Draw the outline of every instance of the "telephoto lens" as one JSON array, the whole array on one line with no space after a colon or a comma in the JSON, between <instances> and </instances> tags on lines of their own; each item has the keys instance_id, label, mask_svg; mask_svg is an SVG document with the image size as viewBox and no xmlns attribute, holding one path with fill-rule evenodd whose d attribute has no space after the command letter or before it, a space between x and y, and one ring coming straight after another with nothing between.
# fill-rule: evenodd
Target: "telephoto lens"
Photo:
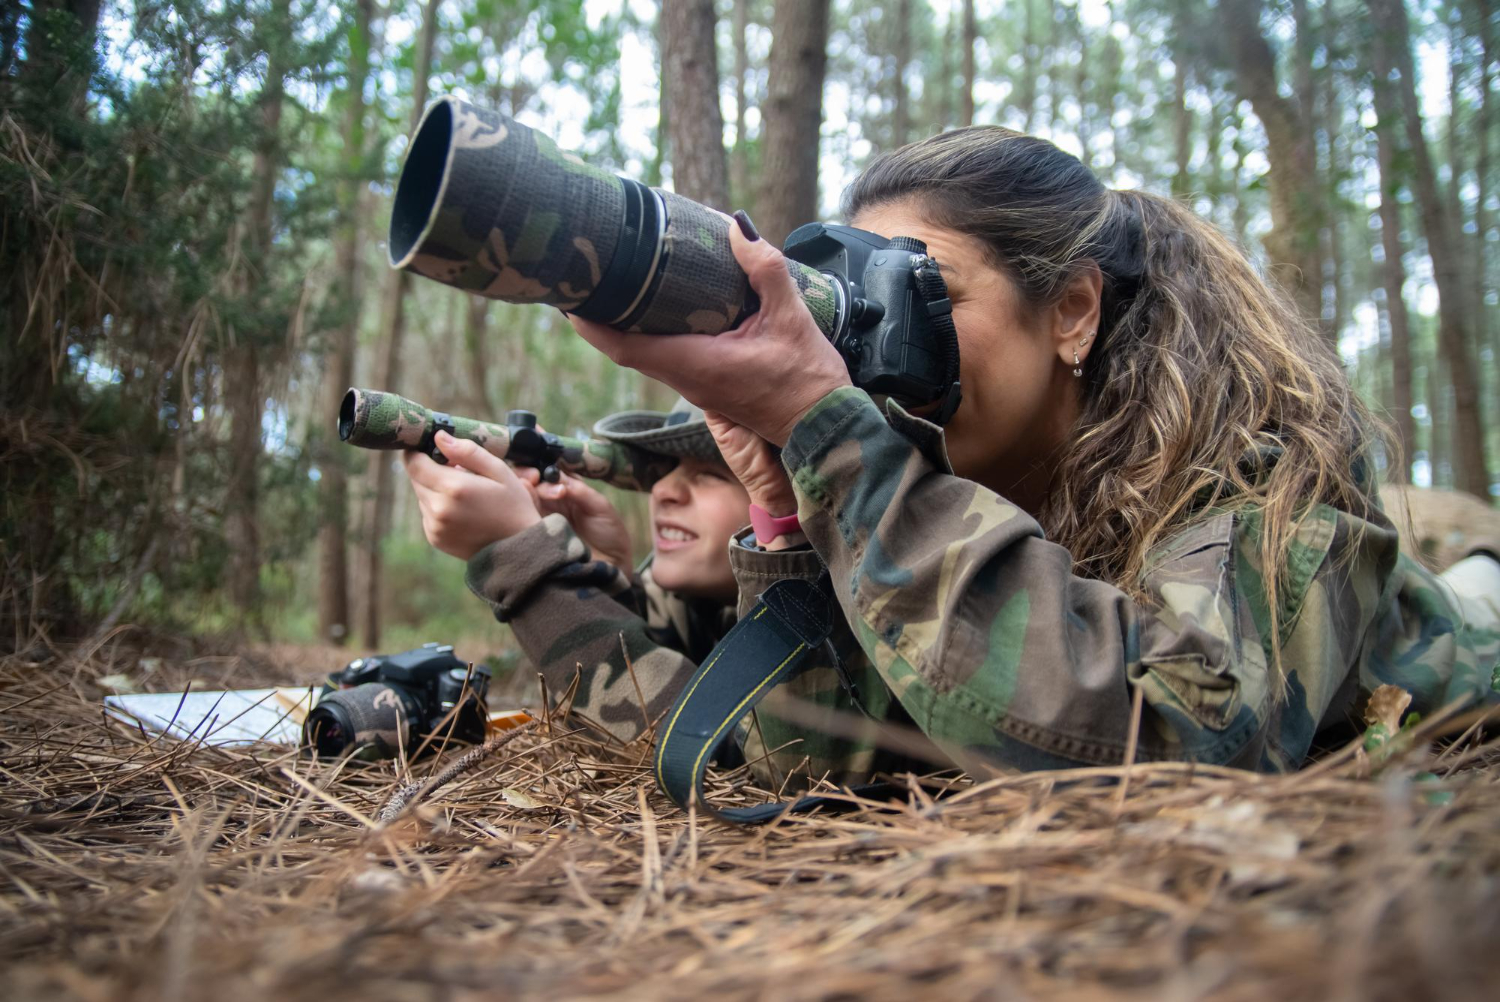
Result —
<instances>
[{"instance_id":1,"label":"telephoto lens","mask_svg":"<svg viewBox=\"0 0 1500 1002\"><path fill-rule=\"evenodd\" d=\"M687 198L596 168L543 135L501 114L447 96L429 107L414 135L396 187L388 244L391 264L460 289L514 303L548 305L619 330L655 334L721 334L757 311L760 303L730 250L729 218ZM921 240L813 223L789 235L784 249L788 269L815 323L841 353L856 386L911 406L939 405L932 419L945 423L961 401L958 344L945 282Z\"/></svg>"},{"instance_id":2,"label":"telephoto lens","mask_svg":"<svg viewBox=\"0 0 1500 1002\"><path fill-rule=\"evenodd\" d=\"M691 200L594 167L545 136L500 113L449 96L429 106L412 140L397 185L389 234L390 264L461 289L508 302L545 304L621 330L667 334L724 332L759 307L729 247L729 218ZM821 330L832 338L840 311L837 288L815 269L789 260L788 266Z\"/></svg>"}]
</instances>

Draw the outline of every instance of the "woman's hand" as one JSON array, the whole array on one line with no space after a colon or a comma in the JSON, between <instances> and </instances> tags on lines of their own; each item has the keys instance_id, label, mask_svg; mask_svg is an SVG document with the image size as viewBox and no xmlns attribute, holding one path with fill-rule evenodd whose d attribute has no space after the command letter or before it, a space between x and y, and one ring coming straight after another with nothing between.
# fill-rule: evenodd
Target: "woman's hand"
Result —
<instances>
[{"instance_id":1,"label":"woman's hand","mask_svg":"<svg viewBox=\"0 0 1500 1002\"><path fill-rule=\"evenodd\" d=\"M560 513L567 519L577 534L591 549L595 558L610 564L630 578L633 572L633 549L631 537L622 517L605 496L578 478L562 472L560 482L555 484L541 483L539 471L527 468L518 474L535 485L540 510L547 514Z\"/></svg>"},{"instance_id":2,"label":"woman's hand","mask_svg":"<svg viewBox=\"0 0 1500 1002\"><path fill-rule=\"evenodd\" d=\"M758 505L772 515L783 516L797 511L797 502L791 483L772 448L761 436L715 412L705 411L706 422L726 463L748 493L750 502Z\"/></svg>"},{"instance_id":3,"label":"woman's hand","mask_svg":"<svg viewBox=\"0 0 1500 1002\"><path fill-rule=\"evenodd\" d=\"M833 390L851 383L843 360L814 322L789 274L783 254L758 235L741 212L730 226L731 249L761 302L761 309L736 328L715 336L626 334L570 315L569 320L582 336L616 363L635 369L669 384L695 405L712 410L774 444L784 446L794 426L812 406Z\"/></svg>"},{"instance_id":4,"label":"woman's hand","mask_svg":"<svg viewBox=\"0 0 1500 1002\"><path fill-rule=\"evenodd\" d=\"M416 450L403 453L403 460L421 509L424 532L431 546L466 561L488 544L514 535L541 520L533 489L504 462L471 441L458 439L444 432L438 432L435 442L453 466L443 466Z\"/></svg>"}]
</instances>

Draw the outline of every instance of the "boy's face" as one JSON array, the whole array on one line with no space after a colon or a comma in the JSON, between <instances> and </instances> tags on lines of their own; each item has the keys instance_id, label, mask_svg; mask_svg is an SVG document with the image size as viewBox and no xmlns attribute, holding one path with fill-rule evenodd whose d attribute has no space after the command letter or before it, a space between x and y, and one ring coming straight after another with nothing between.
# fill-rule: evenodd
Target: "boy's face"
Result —
<instances>
[{"instance_id":1,"label":"boy's face","mask_svg":"<svg viewBox=\"0 0 1500 1002\"><path fill-rule=\"evenodd\" d=\"M662 588L692 596L734 601L738 591L728 558L728 541L735 531L748 523L748 493L728 469L717 462L683 458L670 474L658 481L649 494L655 556L652 565L652 576Z\"/></svg>"}]
</instances>

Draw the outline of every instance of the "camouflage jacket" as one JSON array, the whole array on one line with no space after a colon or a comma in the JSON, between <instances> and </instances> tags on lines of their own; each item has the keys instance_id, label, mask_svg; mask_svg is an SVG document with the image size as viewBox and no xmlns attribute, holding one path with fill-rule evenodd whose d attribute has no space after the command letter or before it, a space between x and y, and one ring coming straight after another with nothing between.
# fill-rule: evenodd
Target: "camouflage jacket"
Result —
<instances>
[{"instance_id":1,"label":"camouflage jacket","mask_svg":"<svg viewBox=\"0 0 1500 1002\"><path fill-rule=\"evenodd\" d=\"M826 562L848 628L833 646L843 648L841 672L819 665L781 688L829 708L861 708L868 717L912 722L939 745L1022 770L1117 763L1125 754L1135 693L1142 695L1139 760L1190 760L1276 772L1298 768L1320 734L1331 741L1355 734L1363 696L1384 682L1404 687L1424 715L1453 701L1494 702L1500 631L1463 624L1437 579L1399 552L1396 530L1319 505L1300 529L1280 589L1280 648L1284 681L1275 672L1264 569L1258 564L1256 513L1209 514L1162 543L1142 580L1149 602L1139 605L1109 583L1074 576L1069 552L1045 539L1035 520L993 492L949 473L940 429L891 406L884 415L864 392L849 387L826 396L796 427L783 453L811 550L771 553L739 546L730 549L745 606L773 577L816 576ZM823 736L776 719L769 700L759 717L773 763L789 772L803 762L808 771L846 781L885 764L868 741Z\"/></svg>"},{"instance_id":2,"label":"camouflage jacket","mask_svg":"<svg viewBox=\"0 0 1500 1002\"><path fill-rule=\"evenodd\" d=\"M631 740L669 708L697 665L734 623L734 608L709 600L689 599L656 586L647 564L634 581L607 563L593 560L589 549L561 514L553 514L519 534L487 546L468 561L466 580L470 589L491 604L497 619L510 625L520 646L543 677L554 700L559 700L578 681L571 707L620 740Z\"/></svg>"}]
</instances>

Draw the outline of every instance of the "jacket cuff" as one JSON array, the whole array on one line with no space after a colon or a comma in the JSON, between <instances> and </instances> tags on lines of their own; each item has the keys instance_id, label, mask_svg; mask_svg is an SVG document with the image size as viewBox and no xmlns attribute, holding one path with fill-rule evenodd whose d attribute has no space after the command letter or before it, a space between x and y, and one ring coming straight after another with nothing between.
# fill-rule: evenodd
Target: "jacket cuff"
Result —
<instances>
[{"instance_id":1,"label":"jacket cuff","mask_svg":"<svg viewBox=\"0 0 1500 1002\"><path fill-rule=\"evenodd\" d=\"M546 516L539 522L510 537L490 544L474 555L467 563L465 579L470 590L493 605L498 620L505 623L522 607L538 584L568 565L587 561L592 557L589 548L575 533L563 515L554 513Z\"/></svg>"},{"instance_id":2,"label":"jacket cuff","mask_svg":"<svg viewBox=\"0 0 1500 1002\"><path fill-rule=\"evenodd\" d=\"M746 527L734 536L729 547L730 565L739 588L739 602L738 615L742 616L752 607L761 593L776 581L789 578L816 580L823 571L823 561L812 548L765 551L743 545L753 531Z\"/></svg>"}]
</instances>

